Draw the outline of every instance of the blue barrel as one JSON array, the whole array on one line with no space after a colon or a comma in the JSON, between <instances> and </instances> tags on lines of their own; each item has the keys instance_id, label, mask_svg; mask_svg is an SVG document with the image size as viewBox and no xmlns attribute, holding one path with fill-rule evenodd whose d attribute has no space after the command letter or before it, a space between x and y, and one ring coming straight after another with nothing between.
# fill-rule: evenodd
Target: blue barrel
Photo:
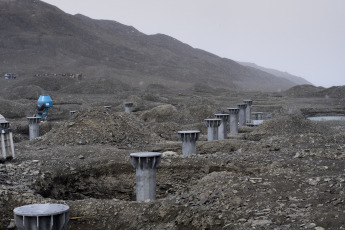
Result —
<instances>
[{"instance_id":1,"label":"blue barrel","mask_svg":"<svg viewBox=\"0 0 345 230\"><path fill-rule=\"evenodd\" d=\"M50 96L48 95L40 95L39 99L38 99L37 103L43 103L45 108L51 108L53 106L53 102Z\"/></svg>"}]
</instances>

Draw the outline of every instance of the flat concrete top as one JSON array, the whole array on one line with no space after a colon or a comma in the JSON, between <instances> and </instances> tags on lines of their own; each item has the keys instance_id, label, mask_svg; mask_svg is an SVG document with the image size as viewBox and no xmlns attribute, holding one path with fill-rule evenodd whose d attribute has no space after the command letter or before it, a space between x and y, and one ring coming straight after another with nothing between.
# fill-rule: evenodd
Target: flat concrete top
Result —
<instances>
[{"instance_id":1,"label":"flat concrete top","mask_svg":"<svg viewBox=\"0 0 345 230\"><path fill-rule=\"evenodd\" d=\"M220 116L218 117L225 116L229 116L229 114L215 114L215 116Z\"/></svg>"},{"instance_id":2,"label":"flat concrete top","mask_svg":"<svg viewBox=\"0 0 345 230\"><path fill-rule=\"evenodd\" d=\"M153 157L160 156L163 154L156 152L141 152L137 153L131 153L130 156L133 157Z\"/></svg>"},{"instance_id":3,"label":"flat concrete top","mask_svg":"<svg viewBox=\"0 0 345 230\"><path fill-rule=\"evenodd\" d=\"M252 100L248 99L247 100L243 100L243 102L252 102Z\"/></svg>"},{"instance_id":4,"label":"flat concrete top","mask_svg":"<svg viewBox=\"0 0 345 230\"><path fill-rule=\"evenodd\" d=\"M203 119L206 121L221 121L221 119L215 118L212 118L208 119Z\"/></svg>"},{"instance_id":5,"label":"flat concrete top","mask_svg":"<svg viewBox=\"0 0 345 230\"><path fill-rule=\"evenodd\" d=\"M31 205L27 205L15 208L14 210L14 214L16 215L29 216L50 216L60 214L69 211L69 206L61 204L33 204Z\"/></svg>"},{"instance_id":6,"label":"flat concrete top","mask_svg":"<svg viewBox=\"0 0 345 230\"><path fill-rule=\"evenodd\" d=\"M186 134L199 133L201 132L198 130L188 130L186 131L178 131L178 133Z\"/></svg>"}]
</instances>

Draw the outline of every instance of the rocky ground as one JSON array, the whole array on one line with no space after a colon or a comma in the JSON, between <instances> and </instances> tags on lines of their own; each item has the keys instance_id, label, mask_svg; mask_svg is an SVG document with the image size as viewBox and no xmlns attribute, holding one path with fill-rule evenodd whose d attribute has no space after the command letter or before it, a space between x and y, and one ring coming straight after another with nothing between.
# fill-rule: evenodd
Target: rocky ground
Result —
<instances>
[{"instance_id":1,"label":"rocky ground","mask_svg":"<svg viewBox=\"0 0 345 230\"><path fill-rule=\"evenodd\" d=\"M214 92L121 92L115 95L75 95L53 92L54 107L51 111L50 120L41 124L41 137L29 142L25 116L35 112L30 106L31 99L8 100L0 97L0 104L6 104L8 110L3 115L10 121L14 132L16 159L0 163L0 229L7 229L10 225L14 207L35 203L61 203L69 205L71 210L69 229L239 229L344 229L345 175L345 122L312 122L304 118L318 111L322 114L345 115L345 104L341 98L298 98L273 94L218 91ZM229 135L226 140L208 142L203 120L234 106L247 98L253 99L253 111L261 111L274 117L258 127L241 127L239 135ZM129 162L129 154L141 151L164 152L161 164L157 170L157 200L149 202L135 202L135 170ZM177 138L177 130L200 129L202 134L197 144L198 155L187 157L181 156L181 143ZM134 101L134 113L130 115L123 114L123 101ZM74 116L69 117L68 110L79 110ZM103 109L103 105L112 105L112 110Z\"/></svg>"}]
</instances>

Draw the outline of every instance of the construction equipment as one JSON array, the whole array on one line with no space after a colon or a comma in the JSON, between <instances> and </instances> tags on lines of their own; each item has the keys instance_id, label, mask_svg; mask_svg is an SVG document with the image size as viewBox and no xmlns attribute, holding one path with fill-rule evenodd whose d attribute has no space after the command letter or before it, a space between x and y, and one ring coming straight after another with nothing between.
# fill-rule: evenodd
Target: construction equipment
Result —
<instances>
[{"instance_id":1,"label":"construction equipment","mask_svg":"<svg viewBox=\"0 0 345 230\"><path fill-rule=\"evenodd\" d=\"M50 96L48 95L40 95L39 99L38 99L36 107L37 107L37 113L38 113L37 117L41 118L42 121L44 121L46 120L48 116L48 112L49 108L53 107L53 102Z\"/></svg>"}]
</instances>

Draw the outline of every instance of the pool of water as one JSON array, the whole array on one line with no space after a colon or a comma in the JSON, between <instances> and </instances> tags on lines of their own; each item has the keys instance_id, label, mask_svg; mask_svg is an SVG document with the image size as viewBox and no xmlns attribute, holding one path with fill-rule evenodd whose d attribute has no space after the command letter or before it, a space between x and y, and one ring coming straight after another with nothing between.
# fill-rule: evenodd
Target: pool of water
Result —
<instances>
[{"instance_id":1,"label":"pool of water","mask_svg":"<svg viewBox=\"0 0 345 230\"><path fill-rule=\"evenodd\" d=\"M340 120L344 120L345 122L345 116L320 116L318 117L308 117L307 119L314 121L325 121Z\"/></svg>"}]
</instances>

